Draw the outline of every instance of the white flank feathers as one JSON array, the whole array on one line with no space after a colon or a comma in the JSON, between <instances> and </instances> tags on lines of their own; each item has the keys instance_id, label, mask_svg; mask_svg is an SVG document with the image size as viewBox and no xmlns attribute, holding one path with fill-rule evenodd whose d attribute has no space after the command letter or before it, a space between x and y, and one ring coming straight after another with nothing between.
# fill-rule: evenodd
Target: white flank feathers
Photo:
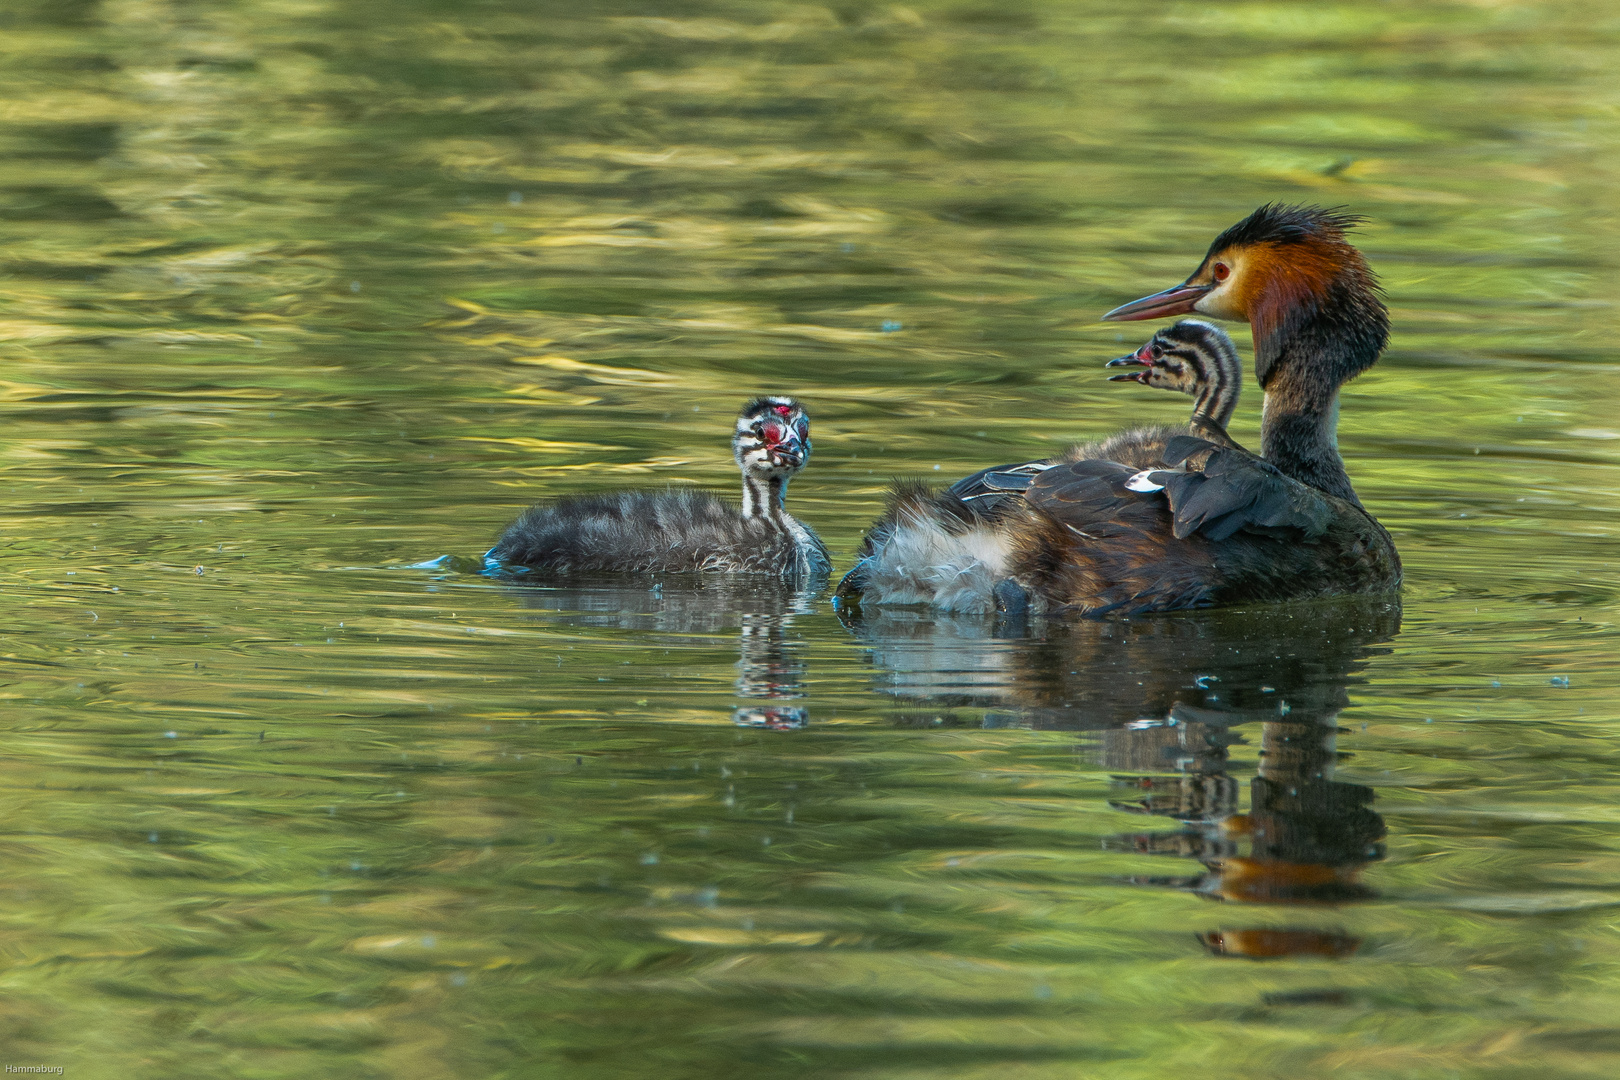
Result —
<instances>
[{"instance_id":1,"label":"white flank feathers","mask_svg":"<svg viewBox=\"0 0 1620 1080\"><path fill-rule=\"evenodd\" d=\"M878 605L930 605L943 610L965 613L990 613L996 611L993 587L1007 575L1008 553L1005 537L989 527L975 528L959 533L948 532L933 520L911 520L899 524L866 561L863 595Z\"/></svg>"}]
</instances>

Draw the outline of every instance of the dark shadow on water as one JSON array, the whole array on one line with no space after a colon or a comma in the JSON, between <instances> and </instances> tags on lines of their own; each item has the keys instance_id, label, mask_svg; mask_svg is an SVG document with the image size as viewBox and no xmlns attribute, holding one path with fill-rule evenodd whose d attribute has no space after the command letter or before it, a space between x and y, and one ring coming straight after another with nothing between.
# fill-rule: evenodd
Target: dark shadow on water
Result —
<instances>
[{"instance_id":1,"label":"dark shadow on water","mask_svg":"<svg viewBox=\"0 0 1620 1080\"><path fill-rule=\"evenodd\" d=\"M1400 605L1383 599L1187 613L1119 620L1033 620L1026 631L988 617L942 616L911 609L884 609L845 623L868 651L879 690L900 702L986 709L986 726L1017 726L1045 730L1102 730L1169 714L1178 707L1217 712L1232 724L1269 716L1285 701L1291 714L1329 715L1348 704L1347 690L1365 666L1400 630Z\"/></svg>"}]
</instances>

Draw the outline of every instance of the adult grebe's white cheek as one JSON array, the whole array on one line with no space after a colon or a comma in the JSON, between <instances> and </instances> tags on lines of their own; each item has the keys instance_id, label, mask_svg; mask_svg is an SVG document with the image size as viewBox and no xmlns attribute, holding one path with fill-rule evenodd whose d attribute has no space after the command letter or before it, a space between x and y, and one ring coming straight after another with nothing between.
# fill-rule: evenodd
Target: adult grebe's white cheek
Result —
<instances>
[{"instance_id":1,"label":"adult grebe's white cheek","mask_svg":"<svg viewBox=\"0 0 1620 1080\"><path fill-rule=\"evenodd\" d=\"M1211 291L1198 299L1193 308L1200 313L1214 318L1231 321L1247 321L1245 317L1236 310L1232 303L1233 291L1229 284Z\"/></svg>"}]
</instances>

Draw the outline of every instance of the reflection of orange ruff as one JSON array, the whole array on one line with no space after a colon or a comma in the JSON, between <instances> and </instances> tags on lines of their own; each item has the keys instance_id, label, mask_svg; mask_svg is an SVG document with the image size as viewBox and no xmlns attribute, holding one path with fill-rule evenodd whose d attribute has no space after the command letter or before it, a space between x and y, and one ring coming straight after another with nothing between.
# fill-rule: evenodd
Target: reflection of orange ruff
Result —
<instances>
[{"instance_id":1,"label":"reflection of orange ruff","mask_svg":"<svg viewBox=\"0 0 1620 1080\"><path fill-rule=\"evenodd\" d=\"M1251 930L1223 930L1197 935L1201 943L1215 955L1258 959L1311 955L1338 958L1352 954L1361 945L1361 939L1333 932L1306 930Z\"/></svg>"},{"instance_id":2,"label":"reflection of orange ruff","mask_svg":"<svg viewBox=\"0 0 1620 1080\"><path fill-rule=\"evenodd\" d=\"M1336 865L1296 863L1237 857L1222 860L1211 867L1218 875L1219 883L1213 894L1232 902L1292 902L1297 903L1328 902L1344 899L1347 892L1359 891L1361 887L1356 880L1365 863Z\"/></svg>"}]
</instances>

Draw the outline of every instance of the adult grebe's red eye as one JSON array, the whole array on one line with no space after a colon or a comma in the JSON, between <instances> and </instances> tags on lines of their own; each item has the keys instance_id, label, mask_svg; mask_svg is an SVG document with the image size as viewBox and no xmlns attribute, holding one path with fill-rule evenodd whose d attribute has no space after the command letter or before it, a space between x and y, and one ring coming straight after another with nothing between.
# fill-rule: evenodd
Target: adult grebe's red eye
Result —
<instances>
[{"instance_id":1,"label":"adult grebe's red eye","mask_svg":"<svg viewBox=\"0 0 1620 1080\"><path fill-rule=\"evenodd\" d=\"M1217 282L1224 281L1230 276L1230 269L1225 263L1216 263L1213 268L1213 276Z\"/></svg>"}]
</instances>

